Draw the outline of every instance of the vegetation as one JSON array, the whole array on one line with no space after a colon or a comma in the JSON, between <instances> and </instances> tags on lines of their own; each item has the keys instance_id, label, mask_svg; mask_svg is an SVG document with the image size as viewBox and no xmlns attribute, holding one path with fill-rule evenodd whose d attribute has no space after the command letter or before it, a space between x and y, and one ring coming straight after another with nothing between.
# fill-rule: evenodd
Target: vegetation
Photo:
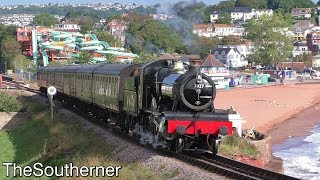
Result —
<instances>
[{"instance_id":1,"label":"vegetation","mask_svg":"<svg viewBox=\"0 0 320 180\"><path fill-rule=\"evenodd\" d=\"M231 14L227 12L225 12L220 15L219 16L217 20L216 21L217 24L231 24L232 21Z\"/></svg>"},{"instance_id":2,"label":"vegetation","mask_svg":"<svg viewBox=\"0 0 320 180\"><path fill-rule=\"evenodd\" d=\"M309 53L304 53L300 55L299 55L294 58L293 57L293 61L298 62L304 62L304 64L308 67L312 67L313 65L313 54Z\"/></svg>"},{"instance_id":3,"label":"vegetation","mask_svg":"<svg viewBox=\"0 0 320 180\"><path fill-rule=\"evenodd\" d=\"M235 6L238 7L250 7L256 9L264 9L268 8L268 0L236 0L235 2Z\"/></svg>"},{"instance_id":4,"label":"vegetation","mask_svg":"<svg viewBox=\"0 0 320 180\"><path fill-rule=\"evenodd\" d=\"M17 42L16 37L16 27L14 26L8 26L1 24L0 25L0 64L7 64L8 69L14 69L14 59L17 55L21 55L21 51L20 49L21 45Z\"/></svg>"},{"instance_id":5,"label":"vegetation","mask_svg":"<svg viewBox=\"0 0 320 180\"><path fill-rule=\"evenodd\" d=\"M122 166L120 173L120 179L130 179L156 179L157 177L148 169L136 162L127 163L127 162L112 161L110 160L116 147L105 142L105 139L91 129L83 128L83 124L76 117L62 113L56 112L54 119L51 121L49 111L42 105L45 108L38 109L37 113L33 113L28 116L28 121L23 121L24 124L18 126L11 130L0 130L0 159L4 162L16 162L19 166L31 165L37 161L46 165L57 166L61 166L72 161L75 166L111 166ZM21 97L23 105L27 101L33 101L33 104L29 104L29 106L33 106L38 103L33 100L31 96L24 99L26 97ZM3 165L0 169L0 176L3 177L5 173L5 169ZM177 174L177 172L173 172L170 176L170 177L174 176L172 174ZM35 110L35 108L31 108L28 110ZM89 136L91 140L87 140Z\"/></svg>"},{"instance_id":6,"label":"vegetation","mask_svg":"<svg viewBox=\"0 0 320 180\"><path fill-rule=\"evenodd\" d=\"M242 157L248 157L254 159L258 159L261 155L257 148L246 140L242 138L237 135L230 135L232 136L227 136L226 138L222 140L221 144L219 147L219 154L229 157L239 156Z\"/></svg>"},{"instance_id":7,"label":"vegetation","mask_svg":"<svg viewBox=\"0 0 320 180\"><path fill-rule=\"evenodd\" d=\"M97 38L101 41L106 41L110 46L114 46L116 45L118 47L122 47L122 45L120 43L120 39L116 39L113 35L108 32L104 31L97 31L96 34Z\"/></svg>"},{"instance_id":8,"label":"vegetation","mask_svg":"<svg viewBox=\"0 0 320 180\"><path fill-rule=\"evenodd\" d=\"M275 13L272 17L265 15L261 16L258 20L249 20L246 26L246 30L248 33L248 38L253 41L255 48L253 53L249 57L249 61L259 63L263 65L275 65L279 63L284 61L291 56L292 51L293 47L292 43L293 39L285 33L286 29L291 26L291 17L289 16L283 15L279 13Z\"/></svg>"},{"instance_id":9,"label":"vegetation","mask_svg":"<svg viewBox=\"0 0 320 180\"><path fill-rule=\"evenodd\" d=\"M0 112L16 112L20 111L22 106L21 107L21 103L17 100L15 96L12 96L0 91Z\"/></svg>"},{"instance_id":10,"label":"vegetation","mask_svg":"<svg viewBox=\"0 0 320 180\"><path fill-rule=\"evenodd\" d=\"M59 21L56 17L55 17L49 14L45 14L47 13L43 14L40 14L35 16L33 20L33 23L36 25L44 26L48 26L49 27L54 25L60 22Z\"/></svg>"},{"instance_id":11,"label":"vegetation","mask_svg":"<svg viewBox=\"0 0 320 180\"><path fill-rule=\"evenodd\" d=\"M296 7L303 8L310 8L315 6L315 4L311 1L313 0L302 0L304 1L298 0L269 0L268 3L268 7L274 10L282 11L286 12L290 12L292 9L293 8L298 8Z\"/></svg>"}]
</instances>

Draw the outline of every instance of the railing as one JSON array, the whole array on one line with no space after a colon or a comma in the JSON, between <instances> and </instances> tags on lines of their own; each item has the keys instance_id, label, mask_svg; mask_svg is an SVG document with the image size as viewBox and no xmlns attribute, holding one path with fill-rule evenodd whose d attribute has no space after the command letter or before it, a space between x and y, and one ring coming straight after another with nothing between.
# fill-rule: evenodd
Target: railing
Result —
<instances>
[{"instance_id":1,"label":"railing","mask_svg":"<svg viewBox=\"0 0 320 180\"><path fill-rule=\"evenodd\" d=\"M19 80L25 80L30 82L38 80L37 79L37 74L31 73L32 72L27 72L22 69L17 69L16 67L15 71L16 77Z\"/></svg>"}]
</instances>

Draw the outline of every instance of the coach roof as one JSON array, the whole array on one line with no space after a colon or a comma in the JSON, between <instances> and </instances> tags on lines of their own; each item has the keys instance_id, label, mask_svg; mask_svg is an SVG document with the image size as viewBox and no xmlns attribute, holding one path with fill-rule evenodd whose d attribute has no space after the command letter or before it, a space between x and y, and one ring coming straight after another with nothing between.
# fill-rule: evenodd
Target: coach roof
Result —
<instances>
[{"instance_id":1,"label":"coach roof","mask_svg":"<svg viewBox=\"0 0 320 180\"><path fill-rule=\"evenodd\" d=\"M124 68L134 65L132 64L104 64L104 65L97 67L94 71L95 74L102 74L119 75L121 71L121 70L126 69Z\"/></svg>"}]
</instances>

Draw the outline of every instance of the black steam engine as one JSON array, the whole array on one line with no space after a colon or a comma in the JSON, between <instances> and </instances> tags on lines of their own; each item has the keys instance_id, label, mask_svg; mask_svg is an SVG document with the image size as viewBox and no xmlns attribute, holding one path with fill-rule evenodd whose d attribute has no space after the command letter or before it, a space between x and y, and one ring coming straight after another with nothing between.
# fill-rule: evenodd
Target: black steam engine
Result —
<instances>
[{"instance_id":1,"label":"black steam engine","mask_svg":"<svg viewBox=\"0 0 320 180\"><path fill-rule=\"evenodd\" d=\"M82 111L90 112L94 114L102 120L108 122L113 122L123 130L129 133L135 134L140 137L142 142L165 147L177 152L188 151L217 152L220 137L232 133L232 123L228 120L228 111L215 109L213 104L216 94L216 90L214 82L204 74L200 73L199 61L192 61L189 66L183 64L179 61L169 60L160 60L144 64L104 64L52 67L45 67L39 70L38 75L38 84L41 91L45 93L47 88L52 85L56 87L58 91L58 98L68 105L74 106Z\"/></svg>"}]
</instances>

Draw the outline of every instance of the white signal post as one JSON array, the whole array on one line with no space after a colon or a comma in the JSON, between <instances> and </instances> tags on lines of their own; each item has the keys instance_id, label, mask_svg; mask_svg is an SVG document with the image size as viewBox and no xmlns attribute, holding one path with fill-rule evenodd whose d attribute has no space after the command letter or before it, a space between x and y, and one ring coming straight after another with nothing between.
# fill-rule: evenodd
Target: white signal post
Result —
<instances>
[{"instance_id":1,"label":"white signal post","mask_svg":"<svg viewBox=\"0 0 320 180\"><path fill-rule=\"evenodd\" d=\"M49 99L50 103L51 115L51 119L53 119L53 96L56 95L57 91L55 87L54 86L50 86L49 88L48 86L47 92Z\"/></svg>"}]
</instances>

